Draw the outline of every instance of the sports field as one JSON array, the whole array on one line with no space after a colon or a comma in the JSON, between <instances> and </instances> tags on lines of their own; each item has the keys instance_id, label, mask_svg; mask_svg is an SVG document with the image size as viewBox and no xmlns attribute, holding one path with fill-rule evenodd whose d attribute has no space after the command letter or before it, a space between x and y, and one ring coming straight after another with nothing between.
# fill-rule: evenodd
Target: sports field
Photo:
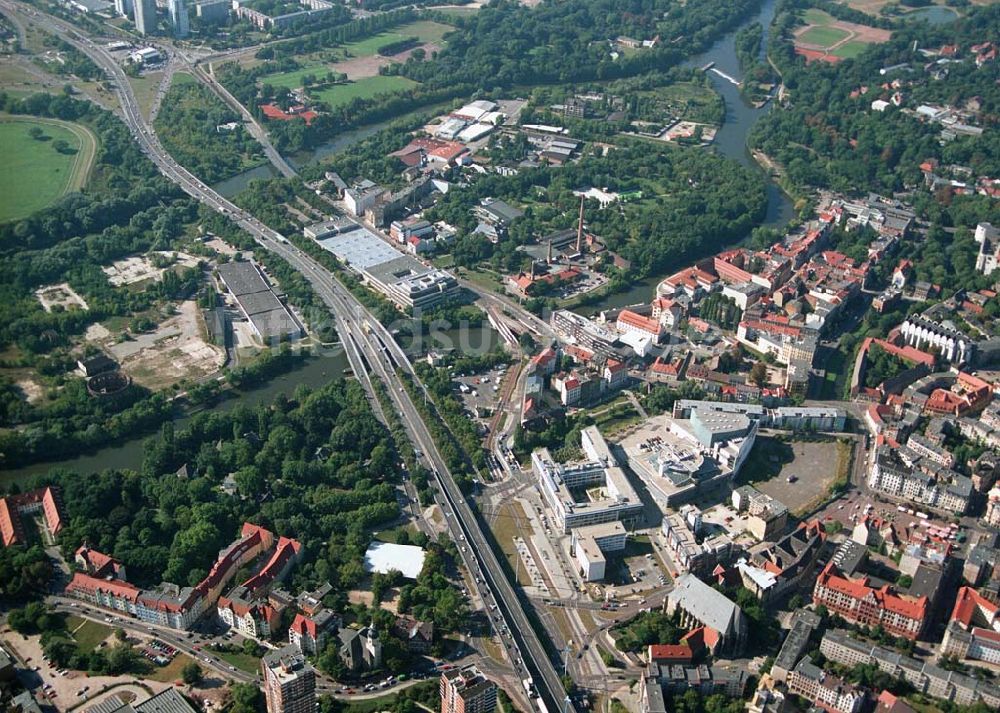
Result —
<instances>
[{"instance_id":1,"label":"sports field","mask_svg":"<svg viewBox=\"0 0 1000 713\"><path fill-rule=\"evenodd\" d=\"M810 28L798 36L798 40L805 44L815 45L819 47L829 47L845 39L850 35L846 32L833 27L821 27L817 26Z\"/></svg>"},{"instance_id":2,"label":"sports field","mask_svg":"<svg viewBox=\"0 0 1000 713\"><path fill-rule=\"evenodd\" d=\"M328 104L332 109L358 98L367 99L380 94L404 90L416 85L417 83L407 78L395 76L388 76L376 75L345 84L331 86L325 89L311 92L311 96Z\"/></svg>"},{"instance_id":3,"label":"sports field","mask_svg":"<svg viewBox=\"0 0 1000 713\"><path fill-rule=\"evenodd\" d=\"M867 49L868 45L867 43L856 41L848 41L838 46L830 52L834 56L846 59L854 58L858 56Z\"/></svg>"},{"instance_id":4,"label":"sports field","mask_svg":"<svg viewBox=\"0 0 1000 713\"><path fill-rule=\"evenodd\" d=\"M66 193L80 189L85 184L93 163L97 142L90 130L78 124L51 119L16 116L0 117L0 211L0 222L21 219L51 204ZM54 148L55 141L66 141L68 149L62 154ZM33 128L41 129L42 135L38 140L28 133Z\"/></svg>"},{"instance_id":5,"label":"sports field","mask_svg":"<svg viewBox=\"0 0 1000 713\"><path fill-rule=\"evenodd\" d=\"M891 31L839 20L824 12L815 8L810 8L802 15L805 25L795 30L795 38L794 43L796 52L810 61L816 60L834 62L855 57L861 54L869 44L885 42L891 37Z\"/></svg>"},{"instance_id":6,"label":"sports field","mask_svg":"<svg viewBox=\"0 0 1000 713\"><path fill-rule=\"evenodd\" d=\"M385 46L412 37L417 38L428 54L444 45L443 36L453 30L451 26L431 21L416 21L370 37L343 45L337 48L343 55L343 60L331 63L314 61L297 70L262 76L260 82L279 88L296 89L302 86L302 77L312 75L321 82L329 71L346 74L349 79L359 81L377 77L381 66L404 60L410 52L405 52L393 58L378 56L378 50ZM376 81L355 90L363 93L369 91L376 93L388 90L383 88L393 82ZM313 93L318 98L328 93L351 95L346 86L335 90L319 90Z\"/></svg>"},{"instance_id":7,"label":"sports field","mask_svg":"<svg viewBox=\"0 0 1000 713\"><path fill-rule=\"evenodd\" d=\"M455 29L451 26L431 21L424 20L405 24L388 31L343 45L343 49L347 51L350 56L357 57L373 55L381 48L392 43L400 41L409 37L415 37L422 43L440 43L446 33Z\"/></svg>"}]
</instances>

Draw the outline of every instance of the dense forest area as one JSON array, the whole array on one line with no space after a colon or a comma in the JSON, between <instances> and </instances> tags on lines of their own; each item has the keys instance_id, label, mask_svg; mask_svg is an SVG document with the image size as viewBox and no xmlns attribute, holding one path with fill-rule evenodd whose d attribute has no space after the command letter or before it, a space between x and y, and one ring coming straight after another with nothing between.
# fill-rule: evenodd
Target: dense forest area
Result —
<instances>
[{"instance_id":1,"label":"dense forest area","mask_svg":"<svg viewBox=\"0 0 1000 713\"><path fill-rule=\"evenodd\" d=\"M398 574L374 575L369 582L376 599L373 608L348 604L347 592L365 581L364 554L377 528L395 524L401 514L395 486L400 482L399 456L392 435L376 419L358 382L338 379L315 391L300 386L292 398L278 396L272 403L195 416L184 430L175 431L172 423L163 424L159 436L147 443L142 467L136 472L109 470L84 477L72 471L55 471L40 481L61 486L68 522L58 539L68 558L82 541L121 560L128 569L130 582L149 588L165 581L189 587L205 577L220 551L236 538L243 522L250 521L302 542L304 555L284 585L291 592L307 591L329 581L335 589L323 602L337 611L367 624L375 617L385 644L386 667L402 668L407 657L404 645L388 636L394 616L377 605L393 586L398 588L397 610L434 623L440 635L464 626L468 607L452 582L457 566L456 545L445 537L434 543L427 535L400 527L393 532L393 541L427 548L425 564L416 581L403 581ZM19 603L45 590L52 568L41 547L21 547L0 550L0 592ZM16 614L19 630L48 632L53 656L75 657L73 646L60 648L58 639L66 637L56 621L48 622L43 609L30 605ZM318 665L336 675L343 674L334 638L333 648L320 654ZM121 667L109 659L67 661L74 667L97 671ZM224 480L235 484L233 492L222 488Z\"/></svg>"},{"instance_id":2,"label":"dense forest area","mask_svg":"<svg viewBox=\"0 0 1000 713\"><path fill-rule=\"evenodd\" d=\"M642 141L630 141L603 156L589 155L577 162L560 167L545 166L524 170L512 178L489 174L480 177L471 185L449 191L426 216L433 220L444 220L460 228L464 234L455 242L454 253L457 264L472 267L487 262L502 272L525 267L526 255L516 249L555 230L569 228L576 224L579 201L571 191L597 185L615 191L643 191L643 200L599 210L594 203L586 212L587 229L604 240L609 249L619 252L631 261L630 280L678 266L705 255L748 234L752 226L762 218L766 207L765 187L760 174L710 152L677 150ZM510 239L494 245L471 233L477 223L471 209L486 197L500 198L524 208L525 215L510 226Z\"/></svg>"},{"instance_id":3,"label":"dense forest area","mask_svg":"<svg viewBox=\"0 0 1000 713\"><path fill-rule=\"evenodd\" d=\"M884 83L899 79L905 108L912 109L921 104L949 104L960 108L973 98L977 98L985 125L992 126L1000 109L1000 63L988 62L979 67L968 57L969 46L1000 36L1000 7L975 8L967 17L947 25L905 24L895 29L891 41L873 46L856 59L831 64L820 62L807 63L795 54L789 38L809 0L784 0L772 31L781 40L772 43L770 56L779 66L790 99L780 111L771 111L754 126L750 143L781 163L790 185L827 187L846 192L870 188L888 192L921 183L920 163L934 157L944 164L966 165L977 175L1000 176L1000 134L989 129L978 137L960 137L947 143L940 140L941 127L892 106L883 112L872 111L871 104L874 99L889 99L894 90L881 88ZM961 47L965 61L945 64L946 77L932 78L933 60L914 51L914 47L936 50L947 43ZM908 65L891 76L880 75L880 69L901 64Z\"/></svg>"},{"instance_id":4,"label":"dense forest area","mask_svg":"<svg viewBox=\"0 0 1000 713\"><path fill-rule=\"evenodd\" d=\"M684 56L704 49L723 31L733 27L755 4L754 0L711 0L682 4L667 0L592 0L570 3L546 3L530 8L511 0L495 1L472 16L456 20L459 30L448 37L448 45L432 62L402 64L400 71L413 79L438 87L457 82L470 83L485 91L519 85L575 82L631 76L677 64ZM656 46L612 57L608 41L621 36L642 40L660 39Z\"/></svg>"},{"instance_id":5,"label":"dense forest area","mask_svg":"<svg viewBox=\"0 0 1000 713\"><path fill-rule=\"evenodd\" d=\"M265 161L261 147L245 128L239 115L224 104L206 87L196 82L189 75L177 74L165 96L155 122L155 130L163 145L177 161L208 184L223 180ZM236 127L224 128L234 122Z\"/></svg>"},{"instance_id":6,"label":"dense forest area","mask_svg":"<svg viewBox=\"0 0 1000 713\"><path fill-rule=\"evenodd\" d=\"M392 483L398 476L395 452L385 430L372 413L358 383L339 380L313 392L301 386L291 400L280 396L274 403L250 407L238 405L229 411L198 414L183 431L164 423L158 437L148 442L140 472L107 471L85 478L74 472L58 471L45 480L62 486L69 524L59 538L69 554L83 541L122 560L135 583L148 586L164 580L187 586L203 578L220 550L233 540L243 521L251 520L285 536L301 540L307 554L293 575L296 589L327 581L350 588L363 577L362 557L372 526L393 521L400 514ZM219 486L231 474L237 491L229 496ZM174 473L185 464L192 475L184 480Z\"/></svg>"},{"instance_id":7,"label":"dense forest area","mask_svg":"<svg viewBox=\"0 0 1000 713\"><path fill-rule=\"evenodd\" d=\"M0 290L0 346L7 350L3 368L31 368L36 375L61 387L63 375L74 365L67 352L71 337L93 323L114 315L127 316L148 308L160 300L191 293L199 270L177 272L146 291L113 290L100 268L112 260L152 249L167 249L197 214L196 206L160 175L131 139L126 128L112 115L93 104L62 95L38 94L19 99L0 93L0 108L10 113L51 117L83 123L99 138L94 170L85 192L68 195L54 205L20 221L0 225L0 272L4 277ZM52 397L29 405L6 377L0 384L0 425L31 424L26 430L4 430L0 442L5 467L36 459L40 453L51 457L111 438L119 438L136 428L158 424L169 411L162 401L144 399L141 389L130 390L113 408L90 401L82 384L69 384ZM64 281L87 298L89 310L43 310L33 291L42 285Z\"/></svg>"}]
</instances>

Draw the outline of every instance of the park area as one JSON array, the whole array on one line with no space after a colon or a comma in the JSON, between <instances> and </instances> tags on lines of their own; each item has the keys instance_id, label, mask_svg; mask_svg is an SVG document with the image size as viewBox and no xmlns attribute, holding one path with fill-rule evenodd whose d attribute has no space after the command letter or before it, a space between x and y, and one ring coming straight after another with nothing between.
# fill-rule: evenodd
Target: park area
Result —
<instances>
[{"instance_id":1,"label":"park area","mask_svg":"<svg viewBox=\"0 0 1000 713\"><path fill-rule=\"evenodd\" d=\"M260 82L279 88L294 90L303 86L303 78L310 77L316 80L308 91L312 100L324 102L334 109L355 99L367 99L381 94L401 91L415 86L416 82L400 76L385 76L378 74L381 67L405 61L415 50L422 49L428 57L445 46L444 35L453 30L450 25L424 20L405 24L369 37L344 44L336 49L341 58L334 62L304 62L304 66L292 71L265 75ZM413 45L393 54L379 54L383 49L413 39ZM330 73L346 76L347 82L323 83L323 79Z\"/></svg>"},{"instance_id":2,"label":"park area","mask_svg":"<svg viewBox=\"0 0 1000 713\"><path fill-rule=\"evenodd\" d=\"M92 166L96 150L96 140L92 133L83 126L58 120L16 116L0 118L0 222L21 219L53 203L68 192L79 190L84 186Z\"/></svg>"},{"instance_id":3,"label":"park area","mask_svg":"<svg viewBox=\"0 0 1000 713\"><path fill-rule=\"evenodd\" d=\"M803 18L806 24L795 31L795 52L810 62L818 60L833 63L858 56L871 44L886 42L891 36L891 31L835 19L827 13L810 7L804 14Z\"/></svg>"}]
</instances>

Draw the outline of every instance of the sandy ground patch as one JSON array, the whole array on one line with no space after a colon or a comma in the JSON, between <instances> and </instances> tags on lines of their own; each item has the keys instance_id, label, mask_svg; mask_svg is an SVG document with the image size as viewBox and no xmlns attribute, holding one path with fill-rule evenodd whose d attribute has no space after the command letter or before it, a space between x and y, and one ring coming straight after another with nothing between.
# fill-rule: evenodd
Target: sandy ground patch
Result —
<instances>
[{"instance_id":1,"label":"sandy ground patch","mask_svg":"<svg viewBox=\"0 0 1000 713\"><path fill-rule=\"evenodd\" d=\"M348 594L348 600L350 604L362 604L367 607L371 607L374 599L372 592L359 590L350 590Z\"/></svg>"},{"instance_id":2,"label":"sandy ground patch","mask_svg":"<svg viewBox=\"0 0 1000 713\"><path fill-rule=\"evenodd\" d=\"M346 74L349 80L355 80L374 76L378 74L380 66L381 67L392 63L390 58L376 55L360 57L335 63L331 66L332 70Z\"/></svg>"},{"instance_id":3,"label":"sandy ground patch","mask_svg":"<svg viewBox=\"0 0 1000 713\"><path fill-rule=\"evenodd\" d=\"M148 280L160 280L166 268L157 267L153 265L152 256L132 256L115 262L111 265L101 269L108 277L108 281L114 286L120 286L133 284ZM177 252L156 251L156 255L175 259L174 265L178 265L186 267L196 267L199 259L185 253Z\"/></svg>"},{"instance_id":4,"label":"sandy ground patch","mask_svg":"<svg viewBox=\"0 0 1000 713\"><path fill-rule=\"evenodd\" d=\"M395 63L405 62L412 54L414 50L420 48L424 49L428 58L435 52L440 51L441 47L434 43L424 43L418 47L390 56L383 56L376 54L371 56L359 57L335 63L331 65L332 70L346 74L348 79L353 81L378 75L380 67Z\"/></svg>"},{"instance_id":5,"label":"sandy ground patch","mask_svg":"<svg viewBox=\"0 0 1000 713\"><path fill-rule=\"evenodd\" d=\"M179 313L163 322L152 333L140 335L134 340L112 345L108 347L121 364L122 370L140 384L154 390L164 389L183 379L198 379L215 373L225 361L225 353L223 349L207 342L204 337L205 332L202 316L195 301L185 301L180 304Z\"/></svg>"},{"instance_id":6,"label":"sandy ground patch","mask_svg":"<svg viewBox=\"0 0 1000 713\"><path fill-rule=\"evenodd\" d=\"M21 392L23 396L28 403L34 403L42 399L44 395L44 390L42 386L30 378L26 378L17 381L15 385Z\"/></svg>"},{"instance_id":7,"label":"sandy ground patch","mask_svg":"<svg viewBox=\"0 0 1000 713\"><path fill-rule=\"evenodd\" d=\"M43 287L34 292L45 312L51 312L53 307L58 306L68 309L75 306L87 311L89 308L85 300L66 283L59 284Z\"/></svg>"},{"instance_id":8,"label":"sandy ground patch","mask_svg":"<svg viewBox=\"0 0 1000 713\"><path fill-rule=\"evenodd\" d=\"M50 699L52 705L61 710L65 710L84 701L88 704L95 703L108 696L102 691L105 687L134 680L134 676L87 676L84 672L68 671L65 676L61 676L42 659L43 653L38 636L23 637L13 632L1 634L0 636L8 650L13 650L19 659L26 662L29 669L38 669L32 672L37 681L36 698L42 700L40 692L43 684L50 684L56 695ZM143 684L147 685L157 694L171 685L143 679ZM137 686L131 691L143 701L150 695ZM119 687L113 691L124 693L130 689ZM85 694L79 695L86 685L87 689Z\"/></svg>"},{"instance_id":9,"label":"sandy ground patch","mask_svg":"<svg viewBox=\"0 0 1000 713\"><path fill-rule=\"evenodd\" d=\"M754 483L755 488L779 500L792 512L796 512L825 494L838 475L839 453L837 440L821 440L819 441L793 441L788 443L792 450L793 458L791 462L784 464L778 476L766 481ZM787 477L793 475L797 477L796 483L787 483Z\"/></svg>"},{"instance_id":10,"label":"sandy ground patch","mask_svg":"<svg viewBox=\"0 0 1000 713\"><path fill-rule=\"evenodd\" d=\"M84 336L87 341L103 341L111 336L111 332L104 326L98 323L90 324L85 331Z\"/></svg>"},{"instance_id":11,"label":"sandy ground patch","mask_svg":"<svg viewBox=\"0 0 1000 713\"><path fill-rule=\"evenodd\" d=\"M235 248L219 238L213 238L205 242L205 245L211 248L220 254L232 256L236 255L239 251Z\"/></svg>"}]
</instances>

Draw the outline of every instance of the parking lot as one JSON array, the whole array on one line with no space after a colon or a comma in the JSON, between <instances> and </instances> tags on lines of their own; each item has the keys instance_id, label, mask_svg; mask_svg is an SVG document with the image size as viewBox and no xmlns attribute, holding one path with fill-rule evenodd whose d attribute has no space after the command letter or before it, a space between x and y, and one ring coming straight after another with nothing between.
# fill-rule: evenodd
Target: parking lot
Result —
<instances>
[{"instance_id":1,"label":"parking lot","mask_svg":"<svg viewBox=\"0 0 1000 713\"><path fill-rule=\"evenodd\" d=\"M745 468L757 468L748 473L751 484L760 491L780 501L793 513L801 512L826 494L831 486L838 477L846 477L846 470L849 466L850 446L831 439L785 441L770 437L760 436L754 448L763 450L759 455L752 455Z\"/></svg>"},{"instance_id":2,"label":"parking lot","mask_svg":"<svg viewBox=\"0 0 1000 713\"><path fill-rule=\"evenodd\" d=\"M498 393L507 367L505 365L477 374L455 375L454 381L457 385L460 399L468 411L475 414L484 414L493 410L496 406L498 399Z\"/></svg>"}]
</instances>

